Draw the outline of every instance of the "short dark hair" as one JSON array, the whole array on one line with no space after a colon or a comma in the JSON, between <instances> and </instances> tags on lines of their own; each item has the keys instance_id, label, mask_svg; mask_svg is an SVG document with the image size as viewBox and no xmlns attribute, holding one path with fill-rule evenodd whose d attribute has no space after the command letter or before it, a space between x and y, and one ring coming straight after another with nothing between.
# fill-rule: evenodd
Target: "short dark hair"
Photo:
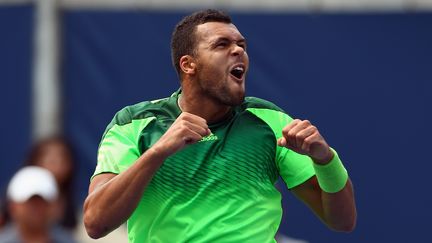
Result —
<instances>
[{"instance_id":1,"label":"short dark hair","mask_svg":"<svg viewBox=\"0 0 432 243\"><path fill-rule=\"evenodd\" d=\"M193 55L195 50L196 45L196 41L195 30L197 25L203 24L209 22L213 22L232 23L231 18L228 14L219 10L209 9L193 13L183 18L176 26L172 34L171 43L171 48L172 62L179 76L180 76L181 72L179 61L182 56L187 55Z\"/></svg>"}]
</instances>

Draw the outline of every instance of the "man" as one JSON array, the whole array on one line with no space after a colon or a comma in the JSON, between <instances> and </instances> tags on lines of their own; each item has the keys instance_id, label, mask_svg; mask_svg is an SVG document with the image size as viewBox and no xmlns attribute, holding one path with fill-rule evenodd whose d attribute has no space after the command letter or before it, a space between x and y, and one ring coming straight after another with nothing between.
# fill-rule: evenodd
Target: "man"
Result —
<instances>
[{"instance_id":1,"label":"man","mask_svg":"<svg viewBox=\"0 0 432 243\"><path fill-rule=\"evenodd\" d=\"M54 176L47 170L43 168L35 166L26 166L18 171L13 177L10 182L7 191L9 213L11 217L12 223L6 226L0 233L0 243L42 243L55 242L62 243L75 242L71 235L60 228L55 226L55 203L58 197L58 188Z\"/></svg>"},{"instance_id":2,"label":"man","mask_svg":"<svg viewBox=\"0 0 432 243\"><path fill-rule=\"evenodd\" d=\"M99 147L97 167L89 188L89 194L84 204L84 221L88 234L94 238L103 237L128 219L129 242L272 242L281 220L281 196L274 185L280 175L290 190L312 209L329 228L340 231L352 231L356 220L356 211L351 183L335 151L329 147L316 128L309 121L293 120L275 105L261 99L245 97L245 77L248 70L249 60L246 51L246 41L227 15L215 10L205 10L186 17L175 27L172 38L172 53L173 63L180 77L181 89L168 98L127 107L118 112L106 130Z\"/></svg>"}]
</instances>

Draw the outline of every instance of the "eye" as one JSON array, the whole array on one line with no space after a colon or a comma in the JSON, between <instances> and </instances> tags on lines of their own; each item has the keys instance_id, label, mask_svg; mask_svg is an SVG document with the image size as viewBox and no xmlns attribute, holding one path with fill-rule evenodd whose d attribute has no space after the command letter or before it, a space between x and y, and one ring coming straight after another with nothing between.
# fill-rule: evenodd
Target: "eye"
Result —
<instances>
[{"instance_id":1,"label":"eye","mask_svg":"<svg viewBox=\"0 0 432 243\"><path fill-rule=\"evenodd\" d=\"M243 49L246 50L246 44L242 43L239 43L238 46L239 46Z\"/></svg>"},{"instance_id":2,"label":"eye","mask_svg":"<svg viewBox=\"0 0 432 243\"><path fill-rule=\"evenodd\" d=\"M216 47L225 47L229 44L226 42L220 42L216 44Z\"/></svg>"}]
</instances>

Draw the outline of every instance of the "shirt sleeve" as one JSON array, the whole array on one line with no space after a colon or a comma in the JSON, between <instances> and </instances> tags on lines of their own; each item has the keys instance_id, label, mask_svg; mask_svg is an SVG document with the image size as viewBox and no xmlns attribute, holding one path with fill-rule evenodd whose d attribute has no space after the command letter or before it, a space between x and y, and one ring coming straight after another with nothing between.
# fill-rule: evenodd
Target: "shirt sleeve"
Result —
<instances>
[{"instance_id":1,"label":"shirt sleeve","mask_svg":"<svg viewBox=\"0 0 432 243\"><path fill-rule=\"evenodd\" d=\"M115 124L108 128L103 137L98 149L97 164L95 171L92 177L102 173L110 173L119 174L128 168L140 157L141 153L139 146L140 135L142 131L155 117L149 117L149 118L134 120L124 124Z\"/></svg>"},{"instance_id":2,"label":"shirt sleeve","mask_svg":"<svg viewBox=\"0 0 432 243\"><path fill-rule=\"evenodd\" d=\"M305 155L299 154L289 149L280 147L277 158L277 162L280 174L288 188L289 189L301 184L316 174L313 167L313 162L311 158Z\"/></svg>"},{"instance_id":3,"label":"shirt sleeve","mask_svg":"<svg viewBox=\"0 0 432 243\"><path fill-rule=\"evenodd\" d=\"M276 144L276 155L275 162L281 176L289 189L301 184L313 176L315 173L312 159L308 156L297 153L284 147L281 147ZM277 139L282 137L282 129L293 120L291 117L281 110L262 108L249 108L247 109L268 124L275 134L275 143L277 143Z\"/></svg>"}]
</instances>

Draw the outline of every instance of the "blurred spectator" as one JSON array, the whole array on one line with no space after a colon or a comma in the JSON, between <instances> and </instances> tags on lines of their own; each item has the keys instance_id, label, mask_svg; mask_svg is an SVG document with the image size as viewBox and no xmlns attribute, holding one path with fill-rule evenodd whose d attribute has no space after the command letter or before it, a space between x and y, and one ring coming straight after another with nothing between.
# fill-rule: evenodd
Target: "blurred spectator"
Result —
<instances>
[{"instance_id":1,"label":"blurred spectator","mask_svg":"<svg viewBox=\"0 0 432 243\"><path fill-rule=\"evenodd\" d=\"M55 203L59 196L57 184L52 173L46 169L36 166L26 166L18 171L12 178L7 189L8 208L11 218L11 223L6 226L0 233L0 243L44 243L53 242L64 243L75 242L68 232L60 228L55 226Z\"/></svg>"},{"instance_id":2,"label":"blurred spectator","mask_svg":"<svg viewBox=\"0 0 432 243\"><path fill-rule=\"evenodd\" d=\"M49 170L54 176L58 184L59 191L58 210L58 221L59 225L69 230L75 230L77 223L76 210L73 191L74 168L75 164L72 147L66 139L62 137L50 137L40 141L33 146L25 163L25 165L33 165L40 166Z\"/></svg>"},{"instance_id":3,"label":"blurred spectator","mask_svg":"<svg viewBox=\"0 0 432 243\"><path fill-rule=\"evenodd\" d=\"M73 230L76 228L77 222L76 210L73 191L74 168L75 164L72 147L65 138L56 136L44 139L35 144L31 149L23 166L30 165L40 166L47 169L53 174L58 184L59 191L59 195L56 206L57 223L62 227L69 230ZM7 203L4 198L0 198L0 228L8 223L10 216L8 216Z\"/></svg>"}]
</instances>

